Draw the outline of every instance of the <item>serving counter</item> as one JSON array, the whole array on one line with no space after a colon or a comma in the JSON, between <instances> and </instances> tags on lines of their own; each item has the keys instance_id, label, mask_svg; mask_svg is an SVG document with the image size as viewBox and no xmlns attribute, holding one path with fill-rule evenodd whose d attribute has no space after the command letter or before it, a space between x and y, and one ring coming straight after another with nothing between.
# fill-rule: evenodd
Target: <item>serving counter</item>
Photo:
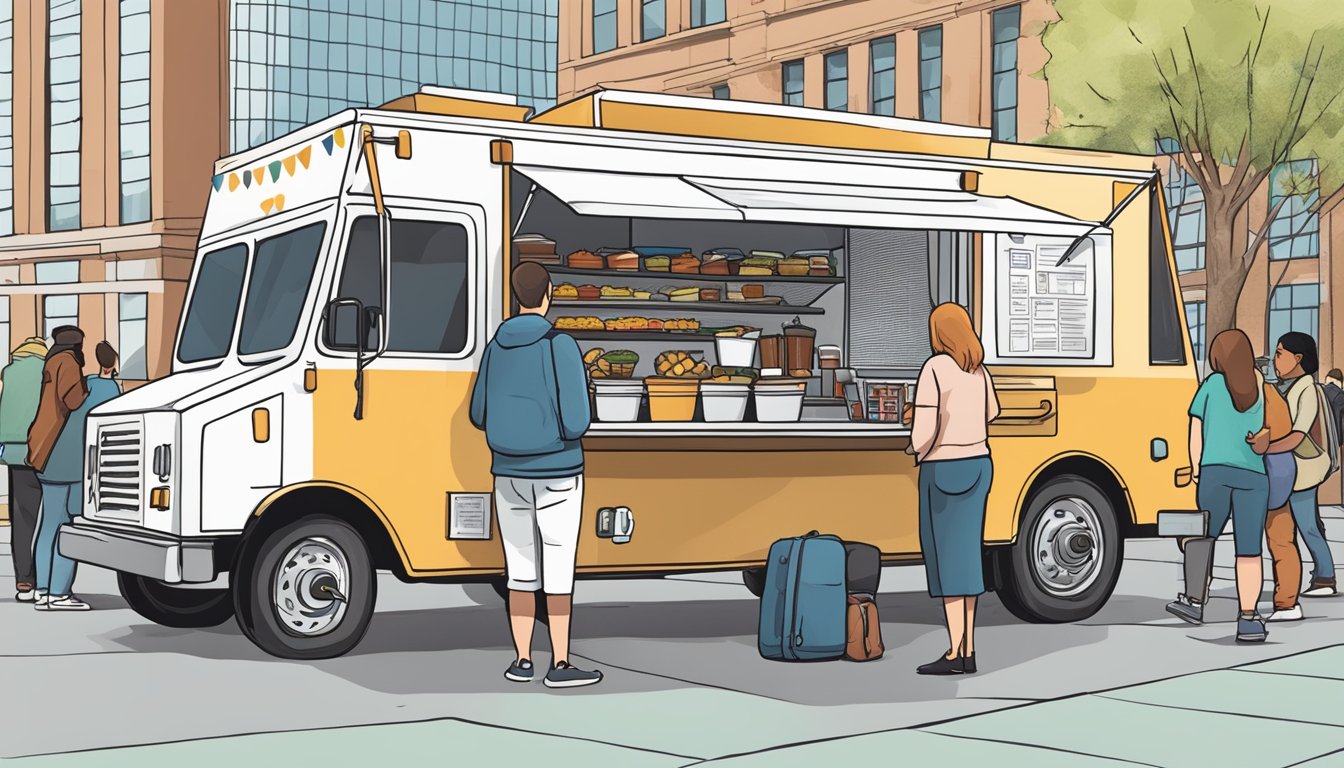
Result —
<instances>
[{"instance_id":1,"label":"serving counter","mask_svg":"<svg viewBox=\"0 0 1344 768\"><path fill-rule=\"evenodd\" d=\"M757 452L764 451L888 451L904 452L910 442L910 429L900 424L868 422L715 423L687 422L615 423L594 422L583 439L584 449L591 452L635 451L650 452L685 451Z\"/></svg>"}]
</instances>

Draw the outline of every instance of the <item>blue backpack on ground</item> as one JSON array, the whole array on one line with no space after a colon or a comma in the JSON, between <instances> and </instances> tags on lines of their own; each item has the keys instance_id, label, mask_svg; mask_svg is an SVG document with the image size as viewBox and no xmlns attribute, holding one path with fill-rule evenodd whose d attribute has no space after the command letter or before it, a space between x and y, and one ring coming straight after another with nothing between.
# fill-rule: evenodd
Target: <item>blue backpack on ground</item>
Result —
<instances>
[{"instance_id":1,"label":"blue backpack on ground","mask_svg":"<svg viewBox=\"0 0 1344 768\"><path fill-rule=\"evenodd\" d=\"M838 537L819 534L814 531L804 536L779 540L771 546L761 604L758 643L761 656L770 660L797 661L837 659L845 654L847 597L846 578L846 547Z\"/></svg>"}]
</instances>

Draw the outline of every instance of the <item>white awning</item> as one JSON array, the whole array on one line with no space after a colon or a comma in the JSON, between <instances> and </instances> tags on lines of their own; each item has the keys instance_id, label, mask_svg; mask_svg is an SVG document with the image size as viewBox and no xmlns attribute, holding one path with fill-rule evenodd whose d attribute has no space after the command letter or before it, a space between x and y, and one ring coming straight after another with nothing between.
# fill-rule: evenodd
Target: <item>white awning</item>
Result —
<instances>
[{"instance_id":1,"label":"white awning","mask_svg":"<svg viewBox=\"0 0 1344 768\"><path fill-rule=\"evenodd\" d=\"M961 191L868 186L828 183L724 179L514 166L522 173L581 215L669 219L702 219L894 229L988 232L1075 237L1090 232L1108 232L1094 222L1080 220L1007 197L992 197Z\"/></svg>"}]
</instances>

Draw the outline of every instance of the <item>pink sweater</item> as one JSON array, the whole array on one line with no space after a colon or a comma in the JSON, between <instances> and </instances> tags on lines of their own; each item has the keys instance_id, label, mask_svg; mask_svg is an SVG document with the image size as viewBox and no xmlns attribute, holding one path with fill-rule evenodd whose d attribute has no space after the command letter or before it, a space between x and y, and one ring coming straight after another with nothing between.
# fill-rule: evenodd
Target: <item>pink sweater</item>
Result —
<instances>
[{"instance_id":1,"label":"pink sweater","mask_svg":"<svg viewBox=\"0 0 1344 768\"><path fill-rule=\"evenodd\" d=\"M916 387L914 420L912 431L912 447L920 462L970 458L988 455L987 433L988 423L999 415L1000 409L989 372L983 365L973 373L964 372L949 355L939 354L929 359L922 368Z\"/></svg>"}]
</instances>

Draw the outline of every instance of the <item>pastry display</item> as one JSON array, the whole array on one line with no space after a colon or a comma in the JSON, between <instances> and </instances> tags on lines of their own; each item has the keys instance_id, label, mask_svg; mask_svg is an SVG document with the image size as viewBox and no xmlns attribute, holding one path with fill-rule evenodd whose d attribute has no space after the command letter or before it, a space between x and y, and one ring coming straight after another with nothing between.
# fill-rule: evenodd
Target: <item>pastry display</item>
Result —
<instances>
[{"instance_id":1,"label":"pastry display","mask_svg":"<svg viewBox=\"0 0 1344 768\"><path fill-rule=\"evenodd\" d=\"M633 292L635 300L650 300L653 295L651 291L635 289Z\"/></svg>"},{"instance_id":2,"label":"pastry display","mask_svg":"<svg viewBox=\"0 0 1344 768\"><path fill-rule=\"evenodd\" d=\"M831 276L833 271L830 265L830 258L822 256L809 257L809 275L821 277Z\"/></svg>"},{"instance_id":3,"label":"pastry display","mask_svg":"<svg viewBox=\"0 0 1344 768\"><path fill-rule=\"evenodd\" d=\"M746 384L753 384L759 377L759 371L752 368L738 368L714 366L710 370L710 381L721 383Z\"/></svg>"},{"instance_id":4,"label":"pastry display","mask_svg":"<svg viewBox=\"0 0 1344 768\"><path fill-rule=\"evenodd\" d=\"M588 316L581 316L579 317L560 317L555 320L554 327L559 330L588 330L599 331L604 329L604 323L600 318Z\"/></svg>"},{"instance_id":5,"label":"pastry display","mask_svg":"<svg viewBox=\"0 0 1344 768\"><path fill-rule=\"evenodd\" d=\"M667 255L652 255L644 258L644 270L652 272L670 272L671 256Z\"/></svg>"},{"instance_id":6,"label":"pastry display","mask_svg":"<svg viewBox=\"0 0 1344 768\"><path fill-rule=\"evenodd\" d=\"M640 256L633 251L619 251L606 255L606 263L609 269L620 271L638 271L640 267Z\"/></svg>"},{"instance_id":7,"label":"pastry display","mask_svg":"<svg viewBox=\"0 0 1344 768\"><path fill-rule=\"evenodd\" d=\"M585 269L600 270L606 267L605 259L597 254L584 250L578 250L568 255L566 262L568 267L576 269Z\"/></svg>"},{"instance_id":8,"label":"pastry display","mask_svg":"<svg viewBox=\"0 0 1344 768\"><path fill-rule=\"evenodd\" d=\"M636 331L649 330L649 319L640 317L622 317L604 321L604 330L611 331Z\"/></svg>"},{"instance_id":9,"label":"pastry display","mask_svg":"<svg viewBox=\"0 0 1344 768\"><path fill-rule=\"evenodd\" d=\"M663 330L672 331L698 331L701 326L699 320L687 319L675 319L673 320L667 320L663 321Z\"/></svg>"},{"instance_id":10,"label":"pastry display","mask_svg":"<svg viewBox=\"0 0 1344 768\"><path fill-rule=\"evenodd\" d=\"M799 277L808 275L810 270L810 264L808 259L797 257L788 257L780 261L777 267L778 274L782 276Z\"/></svg>"},{"instance_id":11,"label":"pastry display","mask_svg":"<svg viewBox=\"0 0 1344 768\"><path fill-rule=\"evenodd\" d=\"M681 351L670 351L659 354L655 361L655 368L659 376L675 378L707 378L709 374L709 365L702 360L696 360L689 352Z\"/></svg>"},{"instance_id":12,"label":"pastry display","mask_svg":"<svg viewBox=\"0 0 1344 768\"><path fill-rule=\"evenodd\" d=\"M760 329L743 326L736 326L727 328L717 329L714 335L718 337L733 337L740 338L750 333L761 330Z\"/></svg>"},{"instance_id":13,"label":"pastry display","mask_svg":"<svg viewBox=\"0 0 1344 768\"><path fill-rule=\"evenodd\" d=\"M514 247L516 248L520 262L533 262L545 265L560 265L561 261L556 249L556 242L538 234L524 234L513 238Z\"/></svg>"},{"instance_id":14,"label":"pastry display","mask_svg":"<svg viewBox=\"0 0 1344 768\"><path fill-rule=\"evenodd\" d=\"M776 274L776 268L780 260L770 257L754 255L742 261L739 270L739 274L745 276L767 276Z\"/></svg>"},{"instance_id":15,"label":"pastry display","mask_svg":"<svg viewBox=\"0 0 1344 768\"><path fill-rule=\"evenodd\" d=\"M693 287L683 287L681 288L675 288L664 291L671 301L678 302L687 302L700 300L700 289Z\"/></svg>"},{"instance_id":16,"label":"pastry display","mask_svg":"<svg viewBox=\"0 0 1344 768\"><path fill-rule=\"evenodd\" d=\"M752 258L757 258L772 259L776 261L782 260L786 255L781 252L757 250L753 250L750 254Z\"/></svg>"},{"instance_id":17,"label":"pastry display","mask_svg":"<svg viewBox=\"0 0 1344 768\"><path fill-rule=\"evenodd\" d=\"M749 283L741 285L741 294L744 299L757 299L764 298L765 294L765 285Z\"/></svg>"},{"instance_id":18,"label":"pastry display","mask_svg":"<svg viewBox=\"0 0 1344 768\"><path fill-rule=\"evenodd\" d=\"M552 300L557 301L562 301L577 300L579 296L577 287L571 284L562 284L554 287L552 294Z\"/></svg>"},{"instance_id":19,"label":"pastry display","mask_svg":"<svg viewBox=\"0 0 1344 768\"><path fill-rule=\"evenodd\" d=\"M739 250L731 248L717 248L703 253L700 268L700 273L706 275L737 275L741 261L745 260L745 255Z\"/></svg>"},{"instance_id":20,"label":"pastry display","mask_svg":"<svg viewBox=\"0 0 1344 768\"><path fill-rule=\"evenodd\" d=\"M694 255L690 253L671 256L670 272L682 274L700 274L701 261Z\"/></svg>"},{"instance_id":21,"label":"pastry display","mask_svg":"<svg viewBox=\"0 0 1344 768\"><path fill-rule=\"evenodd\" d=\"M593 349L584 358L590 378L631 378L640 357L634 352L627 350L617 350L606 352L600 349Z\"/></svg>"},{"instance_id":22,"label":"pastry display","mask_svg":"<svg viewBox=\"0 0 1344 768\"><path fill-rule=\"evenodd\" d=\"M712 288L703 288L699 290L699 300L707 302L717 302L721 300L721 293L720 289Z\"/></svg>"},{"instance_id":23,"label":"pastry display","mask_svg":"<svg viewBox=\"0 0 1344 768\"><path fill-rule=\"evenodd\" d=\"M626 287L601 286L600 291L600 299L623 300L631 300L635 297L633 289Z\"/></svg>"},{"instance_id":24,"label":"pastry display","mask_svg":"<svg viewBox=\"0 0 1344 768\"><path fill-rule=\"evenodd\" d=\"M601 289L593 285L582 285L577 287L577 299L585 301L591 301L598 300L601 296Z\"/></svg>"}]
</instances>

